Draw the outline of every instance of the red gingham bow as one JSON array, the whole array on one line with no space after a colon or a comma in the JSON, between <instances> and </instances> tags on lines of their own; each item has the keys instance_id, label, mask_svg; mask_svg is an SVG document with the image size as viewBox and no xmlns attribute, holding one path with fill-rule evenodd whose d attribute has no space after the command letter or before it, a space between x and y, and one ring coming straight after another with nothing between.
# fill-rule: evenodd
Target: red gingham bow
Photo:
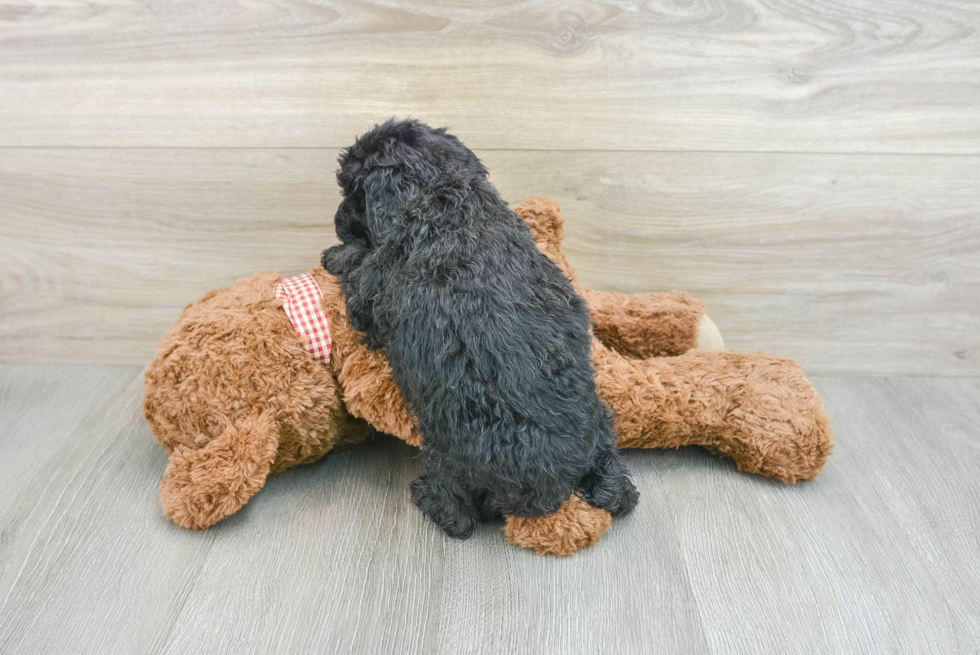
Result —
<instances>
[{"instance_id":1,"label":"red gingham bow","mask_svg":"<svg viewBox=\"0 0 980 655\"><path fill-rule=\"evenodd\" d=\"M274 295L282 300L284 309L297 333L306 339L310 355L316 361L324 365L329 364L332 346L329 327L329 319L323 312L320 304L322 293L314 277L309 272L294 277L285 278L274 287Z\"/></svg>"}]
</instances>

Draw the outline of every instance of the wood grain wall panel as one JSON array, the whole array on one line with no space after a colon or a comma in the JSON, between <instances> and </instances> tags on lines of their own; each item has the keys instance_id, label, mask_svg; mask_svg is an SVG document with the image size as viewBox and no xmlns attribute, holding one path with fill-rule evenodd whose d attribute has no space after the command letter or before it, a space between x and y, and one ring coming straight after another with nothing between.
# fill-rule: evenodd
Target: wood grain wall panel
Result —
<instances>
[{"instance_id":1,"label":"wood grain wall panel","mask_svg":"<svg viewBox=\"0 0 980 655\"><path fill-rule=\"evenodd\" d=\"M962 0L818 0L802 3L792 0L629 0L550 2L495 0L469 4L400 0L259 1L65 3L36 0L0 4L0 145L32 146L343 147L357 134L388 115L411 115L452 127L472 147L506 149L536 149L980 153L980 5Z\"/></svg>"},{"instance_id":2,"label":"wood grain wall panel","mask_svg":"<svg viewBox=\"0 0 980 655\"><path fill-rule=\"evenodd\" d=\"M489 151L481 153L504 196L515 204L535 192L560 199L566 223L566 250L583 283L594 288L633 292L682 288L705 300L731 348L764 350L799 359L809 371L962 375L977 375L980 363L980 157L950 156ZM18 149L0 150L0 361L145 363L182 306L211 289L267 268L290 275L317 264L320 250L334 243L332 215L339 198L333 177L336 149Z\"/></svg>"}]
</instances>

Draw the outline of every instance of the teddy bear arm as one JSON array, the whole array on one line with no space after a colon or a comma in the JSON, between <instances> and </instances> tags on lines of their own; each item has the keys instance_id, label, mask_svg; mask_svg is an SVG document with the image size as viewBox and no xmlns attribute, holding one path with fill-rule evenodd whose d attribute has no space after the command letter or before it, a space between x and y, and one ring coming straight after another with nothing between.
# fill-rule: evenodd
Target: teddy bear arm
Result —
<instances>
[{"instance_id":1,"label":"teddy bear arm","mask_svg":"<svg viewBox=\"0 0 980 655\"><path fill-rule=\"evenodd\" d=\"M323 311L330 317L331 335L333 350L331 358L346 408L351 415L366 422L376 430L396 436L415 446L421 446L421 439L392 375L384 349L374 350L368 348L351 325L347 315L344 296L337 278L321 268L311 271L323 294Z\"/></svg>"},{"instance_id":2,"label":"teddy bear arm","mask_svg":"<svg viewBox=\"0 0 980 655\"><path fill-rule=\"evenodd\" d=\"M393 379L390 367L386 359L384 350L372 351L362 346L352 350L345 360L340 373L340 381L344 390L344 398L348 411L353 415L366 421L375 429L395 436L414 446L421 447L421 437L411 417L398 388Z\"/></svg>"},{"instance_id":3,"label":"teddy bear arm","mask_svg":"<svg viewBox=\"0 0 980 655\"><path fill-rule=\"evenodd\" d=\"M582 289L582 295L587 301L594 334L604 345L627 357L642 359L655 356L679 355L693 348L722 349L724 344L707 341L703 337L715 334L717 330L706 316L704 304L681 291L657 293L625 294Z\"/></svg>"}]
</instances>

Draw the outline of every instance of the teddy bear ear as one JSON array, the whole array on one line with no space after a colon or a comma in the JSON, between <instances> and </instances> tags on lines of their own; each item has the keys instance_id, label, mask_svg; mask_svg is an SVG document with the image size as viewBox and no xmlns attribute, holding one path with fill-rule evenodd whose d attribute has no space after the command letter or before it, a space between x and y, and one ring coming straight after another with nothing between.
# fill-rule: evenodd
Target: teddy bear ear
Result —
<instances>
[{"instance_id":1,"label":"teddy bear ear","mask_svg":"<svg viewBox=\"0 0 980 655\"><path fill-rule=\"evenodd\" d=\"M559 246L563 236L563 221L560 215L560 208L556 199L543 196L533 196L513 209L515 213L528 224L533 237L538 243L553 246Z\"/></svg>"},{"instance_id":2,"label":"teddy bear ear","mask_svg":"<svg viewBox=\"0 0 980 655\"><path fill-rule=\"evenodd\" d=\"M279 439L278 428L269 411L242 419L227 429L216 439L199 449L178 446L172 453L160 487L161 504L165 515L177 524L189 529L204 529L236 511L263 487L278 449Z\"/></svg>"}]
</instances>

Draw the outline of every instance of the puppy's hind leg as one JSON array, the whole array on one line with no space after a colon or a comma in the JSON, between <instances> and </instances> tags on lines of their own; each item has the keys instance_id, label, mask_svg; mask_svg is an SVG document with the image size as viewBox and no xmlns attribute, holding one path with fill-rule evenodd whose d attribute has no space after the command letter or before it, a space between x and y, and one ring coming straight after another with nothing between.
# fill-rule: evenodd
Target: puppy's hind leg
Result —
<instances>
[{"instance_id":1,"label":"puppy's hind leg","mask_svg":"<svg viewBox=\"0 0 980 655\"><path fill-rule=\"evenodd\" d=\"M591 471L580 480L576 487L591 506L606 510L614 517L624 515L633 510L639 500L639 493L630 478L623 462L610 448L598 456Z\"/></svg>"},{"instance_id":2,"label":"puppy's hind leg","mask_svg":"<svg viewBox=\"0 0 980 655\"><path fill-rule=\"evenodd\" d=\"M437 470L431 470L412 482L410 489L412 501L426 517L430 519L450 536L455 538L466 539L472 535L476 527L479 515L479 511L469 491L455 479Z\"/></svg>"}]
</instances>

